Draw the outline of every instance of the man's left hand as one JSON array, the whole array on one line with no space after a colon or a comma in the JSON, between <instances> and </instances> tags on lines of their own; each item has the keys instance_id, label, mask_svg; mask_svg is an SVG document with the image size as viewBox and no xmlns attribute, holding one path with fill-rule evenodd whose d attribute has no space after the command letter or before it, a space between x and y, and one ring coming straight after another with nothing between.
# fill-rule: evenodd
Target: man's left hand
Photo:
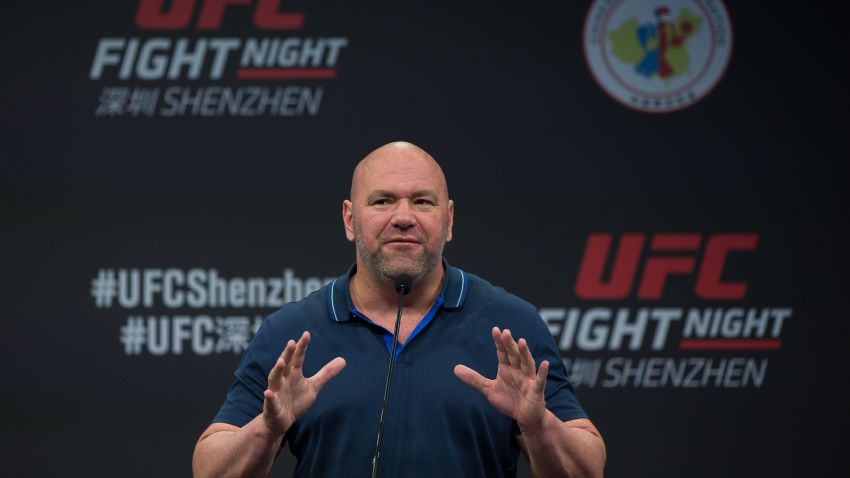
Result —
<instances>
[{"instance_id":1,"label":"man's left hand","mask_svg":"<svg viewBox=\"0 0 850 478\"><path fill-rule=\"evenodd\" d=\"M544 392L548 372L549 362L544 360L538 370L527 343L522 337L516 342L508 329L502 330L495 326L492 331L498 358L498 370L496 378L491 381L465 365L455 365L454 372L462 381L481 392L494 407L502 413L513 418L522 430L536 429L542 426L546 412Z\"/></svg>"}]
</instances>

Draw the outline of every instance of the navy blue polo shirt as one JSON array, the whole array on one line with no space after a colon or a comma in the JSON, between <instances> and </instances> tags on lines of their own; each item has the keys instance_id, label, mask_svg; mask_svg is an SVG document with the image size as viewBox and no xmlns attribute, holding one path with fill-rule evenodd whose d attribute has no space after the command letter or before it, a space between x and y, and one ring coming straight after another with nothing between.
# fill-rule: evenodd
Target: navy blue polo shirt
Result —
<instances>
[{"instance_id":1,"label":"navy blue polo shirt","mask_svg":"<svg viewBox=\"0 0 850 478\"><path fill-rule=\"evenodd\" d=\"M495 409L479 392L460 381L452 372L456 364L465 364L490 379L496 376L498 362L491 332L493 326L510 329L514 338L525 337L538 364L545 359L551 363L545 393L547 408L562 420L587 417L574 394L553 337L533 306L478 277L442 262L447 275L436 303L407 341L399 346L385 425L379 474L386 477L431 477L436 476L495 477L515 476L519 450L514 437L519 432L515 422ZM355 310L349 292L349 279L356 269L350 271L301 301L288 304L265 319L242 359L225 402L213 421L241 427L261 413L268 374L289 339L297 340L305 329L312 334L303 369L305 376L312 376L327 362L340 355L348 363L341 373L326 385L309 411L292 425L284 439L297 459L295 476L314 477L370 476L392 334Z\"/></svg>"}]
</instances>

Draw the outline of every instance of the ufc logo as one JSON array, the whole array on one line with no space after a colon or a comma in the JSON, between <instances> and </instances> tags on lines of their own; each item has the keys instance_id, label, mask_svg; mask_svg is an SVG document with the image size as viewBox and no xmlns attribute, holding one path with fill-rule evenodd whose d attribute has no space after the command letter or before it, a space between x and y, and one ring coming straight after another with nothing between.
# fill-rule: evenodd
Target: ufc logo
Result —
<instances>
[{"instance_id":1,"label":"ufc logo","mask_svg":"<svg viewBox=\"0 0 850 478\"><path fill-rule=\"evenodd\" d=\"M195 8L196 0L140 0L135 20L137 26L141 29L156 30L176 30L186 28L191 21ZM304 14L300 12L291 12L283 13L279 11L282 0L258 0L254 10L253 22L255 27L259 29L278 30L298 30L303 26ZM226 8L230 5L244 5L253 3L253 0L202 0L196 26L200 30L215 30L220 29ZM167 10L162 11L166 3L170 3Z\"/></svg>"},{"instance_id":2,"label":"ufc logo","mask_svg":"<svg viewBox=\"0 0 850 478\"><path fill-rule=\"evenodd\" d=\"M649 243L649 254L645 261L637 292L637 298L644 300L661 299L667 278L672 275L691 275L697 270L695 293L700 299L743 299L748 285L743 282L726 282L721 279L728 254L733 251L753 251L756 247L759 235L750 233L711 234L706 241L702 258L681 253L698 252L703 240L703 235L694 233L678 234L654 234ZM575 288L576 295L582 299L626 299L633 290L647 235L639 233L623 234L620 239L607 280L603 280L603 274L611 252L613 239L612 234L601 233L589 235ZM664 255L671 252L679 254L673 255ZM700 259L698 269L696 259Z\"/></svg>"}]
</instances>

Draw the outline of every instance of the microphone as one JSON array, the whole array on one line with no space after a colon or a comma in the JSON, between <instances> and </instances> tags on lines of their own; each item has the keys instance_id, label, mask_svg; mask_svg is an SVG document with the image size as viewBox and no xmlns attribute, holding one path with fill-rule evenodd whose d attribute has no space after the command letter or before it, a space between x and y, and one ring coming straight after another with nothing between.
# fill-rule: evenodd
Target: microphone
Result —
<instances>
[{"instance_id":1,"label":"microphone","mask_svg":"<svg viewBox=\"0 0 850 478\"><path fill-rule=\"evenodd\" d=\"M407 274L402 274L395 278L395 290L399 294L398 311L394 329L393 341L386 380L382 405L379 418L379 425L374 456L372 462L372 478L377 478L378 463L379 459L383 433L384 421L388 405L389 393L394 367L401 318L403 307L403 296L409 293L412 288L412 277Z\"/></svg>"},{"instance_id":2,"label":"microphone","mask_svg":"<svg viewBox=\"0 0 850 478\"><path fill-rule=\"evenodd\" d=\"M400 274L395 280L395 291L403 295L407 295L411 291L412 287L412 282L413 280L411 276L407 274Z\"/></svg>"}]
</instances>

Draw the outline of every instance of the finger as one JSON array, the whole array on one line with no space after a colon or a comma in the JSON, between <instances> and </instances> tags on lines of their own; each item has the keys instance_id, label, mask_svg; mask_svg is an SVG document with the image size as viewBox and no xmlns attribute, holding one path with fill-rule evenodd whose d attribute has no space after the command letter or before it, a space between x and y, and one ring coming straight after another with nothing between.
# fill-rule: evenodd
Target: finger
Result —
<instances>
[{"instance_id":1,"label":"finger","mask_svg":"<svg viewBox=\"0 0 850 478\"><path fill-rule=\"evenodd\" d=\"M501 342L501 330L497 327L493 327L492 332L493 337L496 347L498 360L499 364L503 364L508 365L510 364L508 360L507 353L504 347Z\"/></svg>"},{"instance_id":2,"label":"finger","mask_svg":"<svg viewBox=\"0 0 850 478\"><path fill-rule=\"evenodd\" d=\"M533 388L534 392L540 395L543 395L548 375L549 362L545 360L541 362L540 367L537 372L535 379Z\"/></svg>"},{"instance_id":3,"label":"finger","mask_svg":"<svg viewBox=\"0 0 850 478\"><path fill-rule=\"evenodd\" d=\"M310 341L310 336L309 332L305 331L297 343L296 346L292 362L292 369L298 369L302 368L304 361L305 354Z\"/></svg>"},{"instance_id":4,"label":"finger","mask_svg":"<svg viewBox=\"0 0 850 478\"><path fill-rule=\"evenodd\" d=\"M284 362L283 375L284 377L288 376L291 366L292 358L294 354L296 346L294 340L289 340L282 354L282 358Z\"/></svg>"},{"instance_id":5,"label":"finger","mask_svg":"<svg viewBox=\"0 0 850 478\"><path fill-rule=\"evenodd\" d=\"M490 381L472 369L464 365L456 365L454 369L454 373L461 381L483 393L485 393L487 385Z\"/></svg>"},{"instance_id":6,"label":"finger","mask_svg":"<svg viewBox=\"0 0 850 478\"><path fill-rule=\"evenodd\" d=\"M268 377L268 385L269 389L273 392L277 392L283 384L283 373L285 366L285 364L282 358L278 358L270 373Z\"/></svg>"},{"instance_id":7,"label":"finger","mask_svg":"<svg viewBox=\"0 0 850 478\"><path fill-rule=\"evenodd\" d=\"M531 353L526 340L522 337L518 343L518 349L520 357L522 372L529 377L533 377L535 373L536 367L534 359Z\"/></svg>"},{"instance_id":8,"label":"finger","mask_svg":"<svg viewBox=\"0 0 850 478\"><path fill-rule=\"evenodd\" d=\"M508 359L512 367L519 367L521 362L517 345L512 336L510 330L505 329L502 334L503 345L507 351Z\"/></svg>"},{"instance_id":9,"label":"finger","mask_svg":"<svg viewBox=\"0 0 850 478\"><path fill-rule=\"evenodd\" d=\"M310 379L314 384L317 393L332 379L338 375L346 365L346 361L341 357L337 357L324 366L315 374Z\"/></svg>"},{"instance_id":10,"label":"finger","mask_svg":"<svg viewBox=\"0 0 850 478\"><path fill-rule=\"evenodd\" d=\"M281 406L278 398L277 397L276 393L271 390L266 390L263 395L264 397L263 411L264 415L269 416L277 416L281 410Z\"/></svg>"}]
</instances>

